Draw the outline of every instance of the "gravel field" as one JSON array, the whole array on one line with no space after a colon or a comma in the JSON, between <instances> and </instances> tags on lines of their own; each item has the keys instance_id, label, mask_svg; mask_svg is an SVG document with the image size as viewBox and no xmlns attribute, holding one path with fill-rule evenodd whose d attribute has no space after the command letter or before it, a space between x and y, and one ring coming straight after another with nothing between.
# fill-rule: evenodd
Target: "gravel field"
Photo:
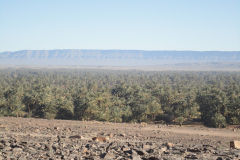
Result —
<instances>
[{"instance_id":1,"label":"gravel field","mask_svg":"<svg viewBox=\"0 0 240 160\"><path fill-rule=\"evenodd\" d=\"M230 148L229 143L233 140L240 140L240 130L234 130L231 128L220 129L208 128L201 125L186 125L182 126L155 124L111 123L107 122L87 121L53 120L26 118L0 117L0 159L22 160L35 159L70 159L74 160L83 159L106 159L110 160L114 159L155 160L159 160L164 159L169 160L196 159L212 159L216 160L229 159L240 159L240 150Z\"/></svg>"}]
</instances>

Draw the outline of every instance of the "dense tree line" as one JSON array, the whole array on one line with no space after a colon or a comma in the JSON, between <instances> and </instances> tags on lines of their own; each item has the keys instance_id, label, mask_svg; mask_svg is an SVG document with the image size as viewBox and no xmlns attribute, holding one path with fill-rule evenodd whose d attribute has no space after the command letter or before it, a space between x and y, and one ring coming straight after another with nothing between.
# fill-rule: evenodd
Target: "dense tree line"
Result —
<instances>
[{"instance_id":1,"label":"dense tree line","mask_svg":"<svg viewBox=\"0 0 240 160\"><path fill-rule=\"evenodd\" d=\"M201 120L205 125L213 127L224 127L228 124L240 124L240 72L166 72L122 71L92 70L68 69L48 69L43 70L33 69L6 69L0 71L0 116L35 117L53 119L97 120L101 121L122 122L149 122L160 121L170 123L176 123L180 124L196 120Z\"/></svg>"}]
</instances>

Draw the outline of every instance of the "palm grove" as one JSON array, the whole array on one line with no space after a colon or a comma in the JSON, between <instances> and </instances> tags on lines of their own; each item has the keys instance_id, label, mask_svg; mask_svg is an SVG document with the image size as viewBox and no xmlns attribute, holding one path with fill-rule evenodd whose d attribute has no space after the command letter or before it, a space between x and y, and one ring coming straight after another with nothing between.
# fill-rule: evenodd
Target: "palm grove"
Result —
<instances>
[{"instance_id":1,"label":"palm grove","mask_svg":"<svg viewBox=\"0 0 240 160\"><path fill-rule=\"evenodd\" d=\"M50 69L46 70L28 69L6 69L0 71L0 116L33 117L52 119L94 120L116 122L152 122L157 121L181 124L198 120L202 121L206 125L212 127L224 127L228 124L240 124L240 72L158 72L124 71L91 70L69 69Z\"/></svg>"}]
</instances>

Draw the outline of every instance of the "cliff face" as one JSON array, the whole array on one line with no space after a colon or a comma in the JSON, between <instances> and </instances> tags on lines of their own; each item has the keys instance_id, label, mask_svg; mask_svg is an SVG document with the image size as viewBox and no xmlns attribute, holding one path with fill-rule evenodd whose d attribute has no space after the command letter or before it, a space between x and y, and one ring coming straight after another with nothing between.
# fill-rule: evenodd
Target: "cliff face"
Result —
<instances>
[{"instance_id":1,"label":"cliff face","mask_svg":"<svg viewBox=\"0 0 240 160\"><path fill-rule=\"evenodd\" d=\"M91 66L130 66L169 65L197 64L226 64L230 65L231 64L235 65L240 63L240 51L154 51L132 50L74 50L69 49L65 50L25 50L13 52L0 52L0 65L18 65L31 66L33 65L38 66L42 66L46 65L51 66Z\"/></svg>"}]
</instances>

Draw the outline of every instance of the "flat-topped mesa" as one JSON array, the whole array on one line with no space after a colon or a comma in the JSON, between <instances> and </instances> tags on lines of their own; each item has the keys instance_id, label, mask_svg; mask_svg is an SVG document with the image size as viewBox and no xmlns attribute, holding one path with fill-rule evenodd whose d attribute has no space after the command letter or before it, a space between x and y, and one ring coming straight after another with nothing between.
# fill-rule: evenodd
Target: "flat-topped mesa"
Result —
<instances>
[{"instance_id":1,"label":"flat-topped mesa","mask_svg":"<svg viewBox=\"0 0 240 160\"><path fill-rule=\"evenodd\" d=\"M203 68L216 67L224 65L225 67L232 68L239 68L240 56L240 51L170 51L158 50L160 51L132 50L74 50L68 49L66 50L26 50L11 52L0 52L0 65L5 66L49 66L104 66L113 66L117 67L122 66L153 66L172 65L178 68L187 68L192 67L199 68L200 66Z\"/></svg>"}]
</instances>

